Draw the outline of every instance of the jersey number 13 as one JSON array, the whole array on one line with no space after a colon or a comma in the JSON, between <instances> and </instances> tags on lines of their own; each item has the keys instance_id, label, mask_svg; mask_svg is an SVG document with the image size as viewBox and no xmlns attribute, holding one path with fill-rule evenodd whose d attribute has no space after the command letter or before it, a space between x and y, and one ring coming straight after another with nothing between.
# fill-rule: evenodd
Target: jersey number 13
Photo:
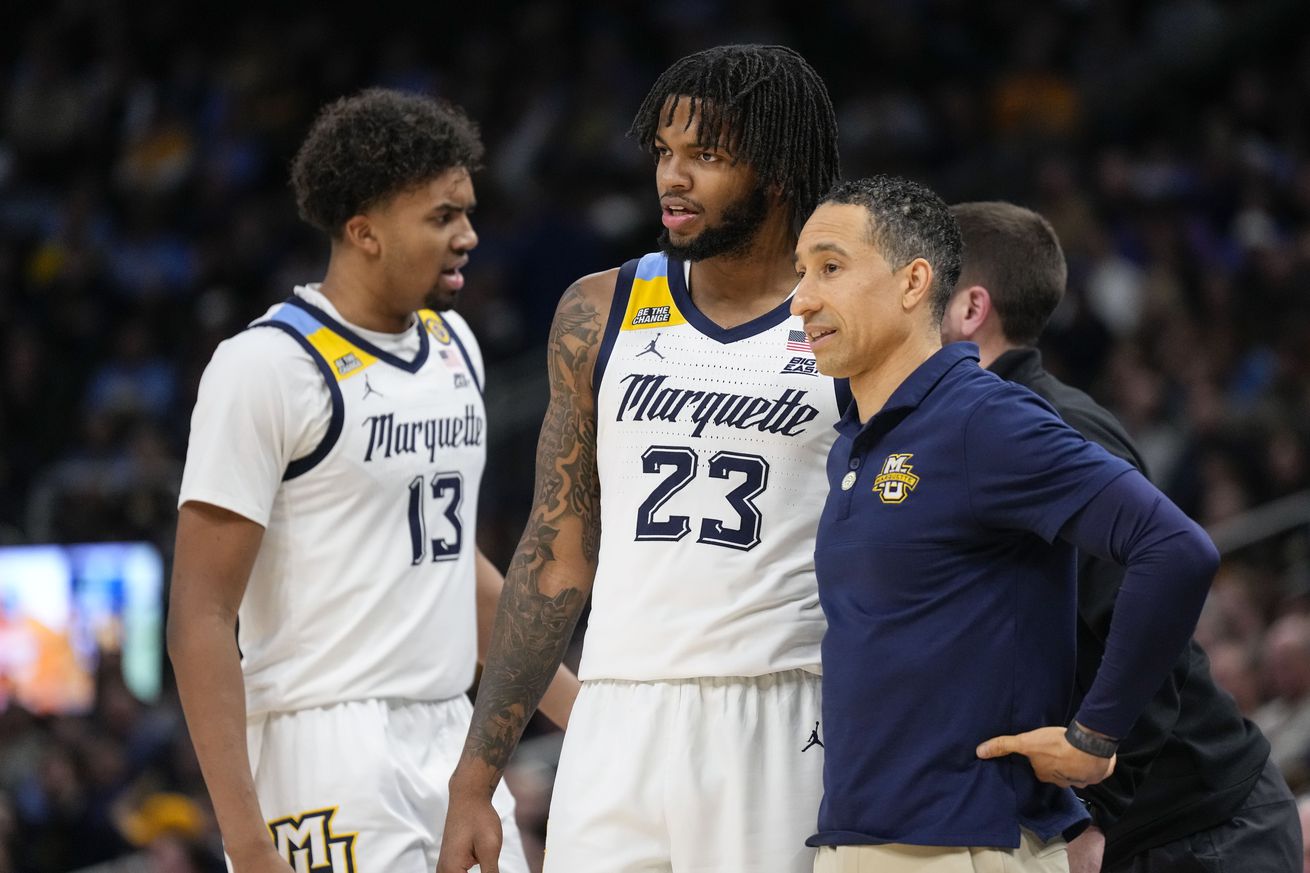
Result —
<instances>
[{"instance_id":1,"label":"jersey number 13","mask_svg":"<svg viewBox=\"0 0 1310 873\"><path fill-rule=\"evenodd\" d=\"M410 535L412 565L422 564L429 555L431 561L453 560L459 556L462 542L462 524L459 513L462 501L462 475L458 472L435 473L430 479L418 475L409 484L408 516ZM428 514L429 501L437 513L430 526ZM442 536L430 536L428 530L441 532Z\"/></svg>"}]
</instances>

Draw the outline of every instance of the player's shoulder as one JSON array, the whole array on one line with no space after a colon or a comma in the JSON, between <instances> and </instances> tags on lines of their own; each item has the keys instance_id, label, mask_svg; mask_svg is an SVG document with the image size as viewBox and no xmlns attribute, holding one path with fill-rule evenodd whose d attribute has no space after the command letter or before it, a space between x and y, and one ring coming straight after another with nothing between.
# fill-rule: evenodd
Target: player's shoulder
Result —
<instances>
[{"instance_id":1,"label":"player's shoulder","mask_svg":"<svg viewBox=\"0 0 1310 873\"><path fill-rule=\"evenodd\" d=\"M206 374L210 381L219 376L242 383L257 382L261 384L284 383L300 383L307 379L319 379L318 366L302 342L286 329L278 329L269 317L275 311L276 307L241 331L218 344L214 351L206 368Z\"/></svg>"},{"instance_id":2,"label":"player's shoulder","mask_svg":"<svg viewBox=\"0 0 1310 873\"><path fill-rule=\"evenodd\" d=\"M266 366L297 360L309 360L308 353L290 332L276 327L277 323L267 318L262 318L253 322L244 329L220 343L214 353L214 360L229 363L237 361L251 362L252 366Z\"/></svg>"},{"instance_id":3,"label":"player's shoulder","mask_svg":"<svg viewBox=\"0 0 1310 873\"><path fill-rule=\"evenodd\" d=\"M627 262L621 266L589 274L580 278L569 287L561 298L557 312L566 312L581 309L594 310L604 322L617 295L627 293L627 287L620 288L621 283L626 286L638 279L649 280L666 275L670 265L669 257L661 252L653 252Z\"/></svg>"},{"instance_id":4,"label":"player's shoulder","mask_svg":"<svg viewBox=\"0 0 1310 873\"><path fill-rule=\"evenodd\" d=\"M615 268L583 276L571 284L562 294L557 304L552 329L552 336L573 336L585 346L598 346L611 309L619 270Z\"/></svg>"},{"instance_id":5,"label":"player's shoulder","mask_svg":"<svg viewBox=\"0 0 1310 873\"><path fill-rule=\"evenodd\" d=\"M614 296L620 269L616 267L584 276L575 281L566 292L561 301L562 305L571 296L576 303L586 303L599 311L603 310L607 311Z\"/></svg>"}]
</instances>

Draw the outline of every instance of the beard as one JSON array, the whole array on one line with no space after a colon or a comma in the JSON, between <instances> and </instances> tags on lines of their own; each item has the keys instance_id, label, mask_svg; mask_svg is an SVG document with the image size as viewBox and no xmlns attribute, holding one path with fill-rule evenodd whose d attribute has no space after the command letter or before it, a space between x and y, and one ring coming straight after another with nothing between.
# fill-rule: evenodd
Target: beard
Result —
<instances>
[{"instance_id":1,"label":"beard","mask_svg":"<svg viewBox=\"0 0 1310 873\"><path fill-rule=\"evenodd\" d=\"M454 309L458 296L458 292L439 289L433 289L426 294L424 298L423 307L434 311L443 312Z\"/></svg>"},{"instance_id":2,"label":"beard","mask_svg":"<svg viewBox=\"0 0 1310 873\"><path fill-rule=\"evenodd\" d=\"M449 288L441 278L425 293L423 300L423 307L440 312L444 312L454 309L460 296L460 289Z\"/></svg>"},{"instance_id":3,"label":"beard","mask_svg":"<svg viewBox=\"0 0 1310 873\"><path fill-rule=\"evenodd\" d=\"M769 203L763 188L756 188L726 208L719 224L715 226L708 226L697 236L683 244L674 243L667 228L663 229L658 240L659 247L665 254L683 261L694 262L720 256L736 254L745 250L753 241L768 214Z\"/></svg>"}]
</instances>

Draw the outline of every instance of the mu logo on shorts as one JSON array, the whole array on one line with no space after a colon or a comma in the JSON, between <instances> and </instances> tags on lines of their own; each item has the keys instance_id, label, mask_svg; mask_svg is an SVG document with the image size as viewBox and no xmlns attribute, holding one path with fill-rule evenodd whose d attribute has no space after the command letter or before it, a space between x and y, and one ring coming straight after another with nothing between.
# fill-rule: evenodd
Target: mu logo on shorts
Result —
<instances>
[{"instance_id":1,"label":"mu logo on shorts","mask_svg":"<svg viewBox=\"0 0 1310 873\"><path fill-rule=\"evenodd\" d=\"M355 873L355 841L357 834L333 834L331 820L337 811L335 807L304 813L298 817L291 817L270 821L268 826L278 852L292 867L296 873L316 873L321 870L336 873Z\"/></svg>"},{"instance_id":2,"label":"mu logo on shorts","mask_svg":"<svg viewBox=\"0 0 1310 873\"><path fill-rule=\"evenodd\" d=\"M919 483L919 476L912 473L913 467L907 462L913 457L912 453L890 454L884 462L881 472L875 479L872 489L885 504L900 504Z\"/></svg>"}]
</instances>

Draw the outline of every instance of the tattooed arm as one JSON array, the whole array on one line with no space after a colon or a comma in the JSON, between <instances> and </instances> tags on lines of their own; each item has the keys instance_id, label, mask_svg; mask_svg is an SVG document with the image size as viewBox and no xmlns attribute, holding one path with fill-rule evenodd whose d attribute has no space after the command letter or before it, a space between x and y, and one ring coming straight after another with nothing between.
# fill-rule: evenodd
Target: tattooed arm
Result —
<instances>
[{"instance_id":1,"label":"tattooed arm","mask_svg":"<svg viewBox=\"0 0 1310 873\"><path fill-rule=\"evenodd\" d=\"M592 585L598 555L600 530L600 491L596 460L596 421L592 376L617 270L586 277L566 290L556 310L547 349L550 399L538 442L534 502L530 517L506 576L466 743L459 763L450 781L450 803L438 866L439 873L457 873L480 863L483 873L497 873L502 833L490 799L527 723L560 664Z\"/></svg>"}]
</instances>

